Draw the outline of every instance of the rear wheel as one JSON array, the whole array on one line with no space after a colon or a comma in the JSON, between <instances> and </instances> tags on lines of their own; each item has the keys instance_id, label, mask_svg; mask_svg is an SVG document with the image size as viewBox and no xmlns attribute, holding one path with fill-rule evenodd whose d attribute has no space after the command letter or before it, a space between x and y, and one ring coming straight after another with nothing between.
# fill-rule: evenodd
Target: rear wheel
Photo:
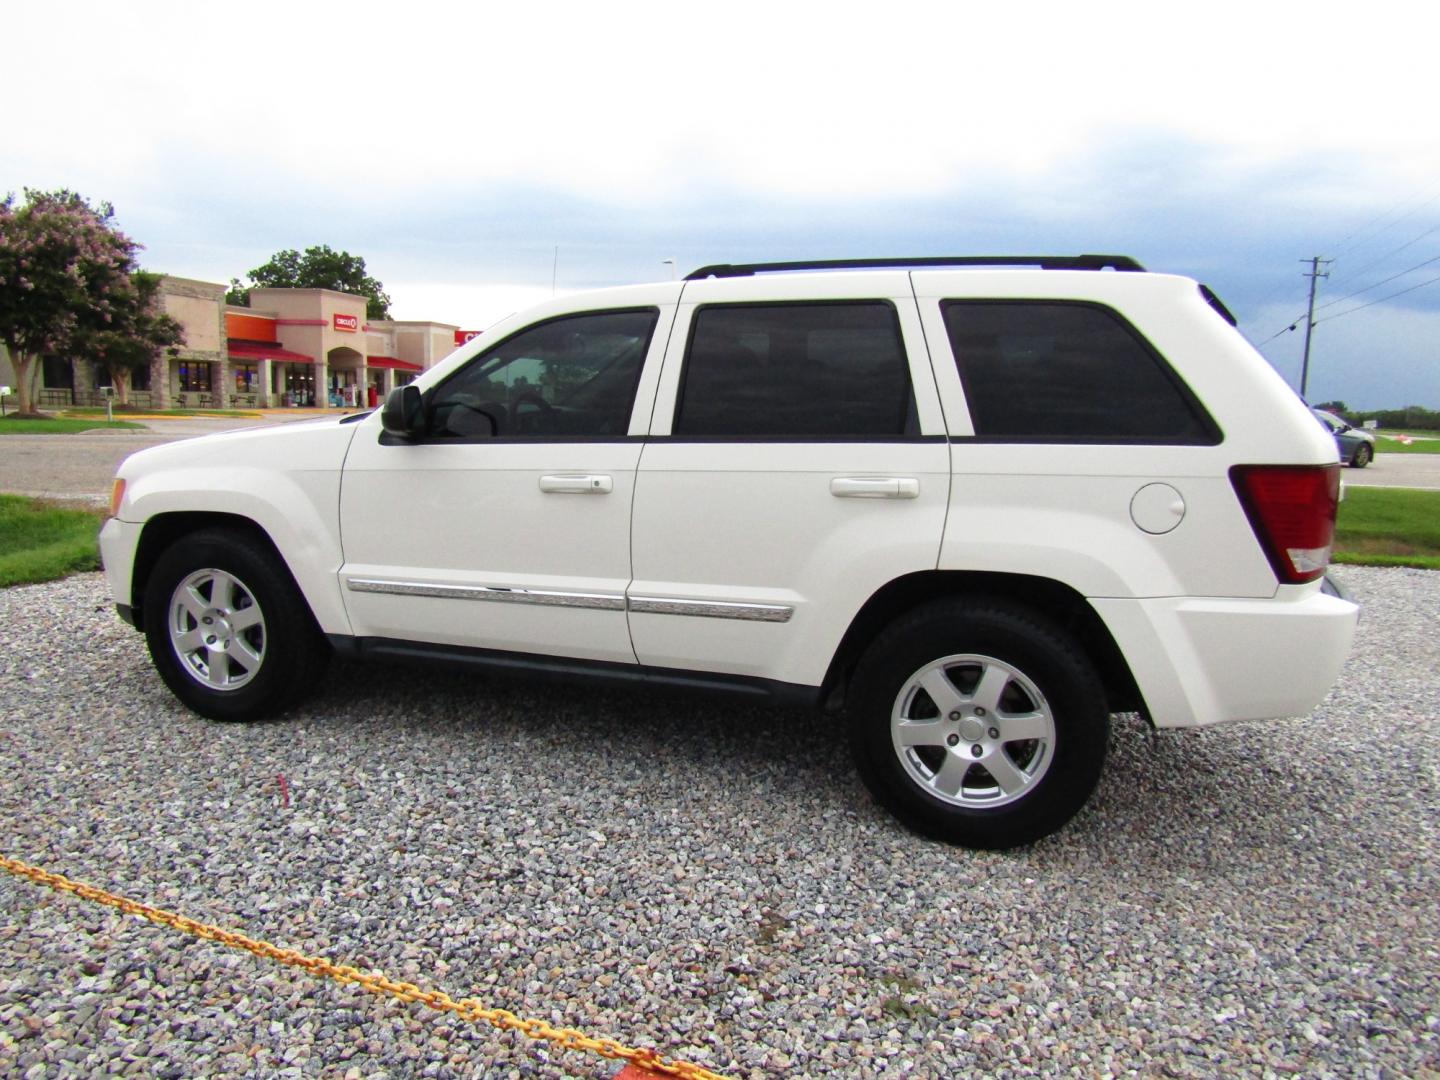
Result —
<instances>
[{"instance_id":1,"label":"rear wheel","mask_svg":"<svg viewBox=\"0 0 1440 1080\"><path fill-rule=\"evenodd\" d=\"M276 715L295 703L323 673L329 651L301 594L268 545L241 531L213 529L182 537L160 556L146 584L143 612L147 642L154 666L174 694L193 711L212 719L242 721Z\"/></svg>"},{"instance_id":2,"label":"rear wheel","mask_svg":"<svg viewBox=\"0 0 1440 1080\"><path fill-rule=\"evenodd\" d=\"M875 798L913 829L938 839L979 848L1006 848L1036 840L1061 827L1084 805L1098 781L1106 750L1109 717L1103 688L1089 660L1071 636L1036 612L998 600L955 600L928 605L894 623L878 637L857 668L851 696L850 737L857 768Z\"/></svg>"}]
</instances>

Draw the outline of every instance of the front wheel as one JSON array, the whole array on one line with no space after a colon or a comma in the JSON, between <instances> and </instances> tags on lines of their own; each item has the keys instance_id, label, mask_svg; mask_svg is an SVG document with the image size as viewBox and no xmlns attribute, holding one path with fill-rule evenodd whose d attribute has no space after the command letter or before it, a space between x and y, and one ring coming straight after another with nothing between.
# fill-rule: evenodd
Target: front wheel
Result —
<instances>
[{"instance_id":1,"label":"front wheel","mask_svg":"<svg viewBox=\"0 0 1440 1080\"><path fill-rule=\"evenodd\" d=\"M858 771L876 799L909 826L928 836L969 847L1003 849L1034 841L1062 827L1084 805L1098 781L1106 751L1109 720L1104 688L1087 657L1071 635L1036 612L999 600L951 600L921 608L891 625L876 639L857 669L851 695L850 740Z\"/></svg>"},{"instance_id":2,"label":"front wheel","mask_svg":"<svg viewBox=\"0 0 1440 1080\"><path fill-rule=\"evenodd\" d=\"M1351 466L1355 468L1364 468L1370 463L1373 457L1373 448L1367 443L1362 443L1356 450L1352 458Z\"/></svg>"},{"instance_id":3,"label":"front wheel","mask_svg":"<svg viewBox=\"0 0 1440 1080\"><path fill-rule=\"evenodd\" d=\"M216 528L183 537L163 552L146 582L143 611L147 642L154 666L172 692L192 710L211 719L234 721L255 720L283 712L322 676L329 651L302 596L273 550L249 534Z\"/></svg>"}]
</instances>

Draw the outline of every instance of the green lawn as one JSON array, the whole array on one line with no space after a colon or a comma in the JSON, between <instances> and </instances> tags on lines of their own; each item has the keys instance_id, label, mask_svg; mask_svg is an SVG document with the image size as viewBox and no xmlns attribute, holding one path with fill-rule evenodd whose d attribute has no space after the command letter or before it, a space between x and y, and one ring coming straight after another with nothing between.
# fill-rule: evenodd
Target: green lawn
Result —
<instances>
[{"instance_id":1,"label":"green lawn","mask_svg":"<svg viewBox=\"0 0 1440 1080\"><path fill-rule=\"evenodd\" d=\"M104 516L100 511L69 508L45 501L11 495L0 495L0 587L54 580L81 571L97 569L99 565L97 535Z\"/></svg>"},{"instance_id":2,"label":"green lawn","mask_svg":"<svg viewBox=\"0 0 1440 1080\"><path fill-rule=\"evenodd\" d=\"M143 430L143 425L128 421L116 421L108 424L104 419L17 419L9 415L0 420L0 434L68 434L97 429L132 429Z\"/></svg>"},{"instance_id":3,"label":"green lawn","mask_svg":"<svg viewBox=\"0 0 1440 1080\"><path fill-rule=\"evenodd\" d=\"M1440 570L1440 492L1384 488L1362 488L1349 486L1338 513L1334 562L1367 565L1412 566Z\"/></svg>"},{"instance_id":4,"label":"green lawn","mask_svg":"<svg viewBox=\"0 0 1440 1080\"><path fill-rule=\"evenodd\" d=\"M1392 438L1380 437L1376 439L1376 453L1417 453L1440 454L1440 439L1432 436L1428 438L1417 438L1412 442L1408 444L1400 442Z\"/></svg>"}]
</instances>

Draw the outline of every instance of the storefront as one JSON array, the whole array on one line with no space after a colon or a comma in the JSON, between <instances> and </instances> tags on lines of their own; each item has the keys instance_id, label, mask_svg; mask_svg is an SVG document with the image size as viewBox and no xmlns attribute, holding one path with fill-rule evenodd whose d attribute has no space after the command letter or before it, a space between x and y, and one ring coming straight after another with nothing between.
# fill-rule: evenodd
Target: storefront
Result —
<instances>
[{"instance_id":1,"label":"storefront","mask_svg":"<svg viewBox=\"0 0 1440 1080\"><path fill-rule=\"evenodd\" d=\"M370 355L367 359L367 377L366 404L370 407L376 407L395 387L405 385L411 381L424 370L420 365L407 362L396 357Z\"/></svg>"},{"instance_id":2,"label":"storefront","mask_svg":"<svg viewBox=\"0 0 1440 1080\"><path fill-rule=\"evenodd\" d=\"M314 360L306 355L288 350L273 342L240 339L232 337L227 342L229 369L228 404L235 407L272 407L284 404L307 404L314 400Z\"/></svg>"}]
</instances>

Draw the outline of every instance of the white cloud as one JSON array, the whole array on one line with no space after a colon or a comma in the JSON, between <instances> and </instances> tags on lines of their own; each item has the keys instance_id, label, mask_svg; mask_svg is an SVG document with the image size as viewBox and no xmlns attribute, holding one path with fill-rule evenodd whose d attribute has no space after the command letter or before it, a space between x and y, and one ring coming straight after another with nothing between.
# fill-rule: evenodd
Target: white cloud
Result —
<instances>
[{"instance_id":1,"label":"white cloud","mask_svg":"<svg viewBox=\"0 0 1440 1080\"><path fill-rule=\"evenodd\" d=\"M321 189L342 201L378 187L397 193L490 184L534 184L626 205L684 197L698 187L813 199L916 195L1057 176L1094 146L1129 131L1163 131L1211 145L1240 169L1310 149L1377 157L1375 182L1397 190L1440 165L1440 145L1417 145L1416 133L1432 129L1429 35L1402 31L1414 7L1369 4L1362 22L1351 6L1211 3L1203 9L1156 3L1039 4L813 3L473 5L351 3L342 7L258 1L236 9L187 3L77 4L59 36L48 8L24 8L7 16L12 40L63 41L53 49L13 50L7 82L29 88L28 107L8 117L7 155L25 174L85 171L138 187L181 160L251 190Z\"/></svg>"},{"instance_id":2,"label":"white cloud","mask_svg":"<svg viewBox=\"0 0 1440 1080\"><path fill-rule=\"evenodd\" d=\"M358 1L339 6L256 0L236 9L190 3L75 1L63 13L34 4L7 12L6 84L16 93L0 146L0 191L65 186L115 203L122 226L147 245L147 267L222 282L285 248L325 243L363 255L405 316L481 325L548 294L555 244L562 245L559 287L662 278L661 257L677 255L683 271L701 262L806 256L989 250L1120 250L1160 267L1202 273L1264 335L1304 307L1298 261L1437 183L1440 148L1433 121L1432 38L1412 3L1137 3L814 3L465 5ZM1359 372L1370 354L1403 355L1412 374L1428 363L1415 336L1427 332L1387 305L1321 329ZM1435 221L1435 204L1363 252L1377 256Z\"/></svg>"}]
</instances>

